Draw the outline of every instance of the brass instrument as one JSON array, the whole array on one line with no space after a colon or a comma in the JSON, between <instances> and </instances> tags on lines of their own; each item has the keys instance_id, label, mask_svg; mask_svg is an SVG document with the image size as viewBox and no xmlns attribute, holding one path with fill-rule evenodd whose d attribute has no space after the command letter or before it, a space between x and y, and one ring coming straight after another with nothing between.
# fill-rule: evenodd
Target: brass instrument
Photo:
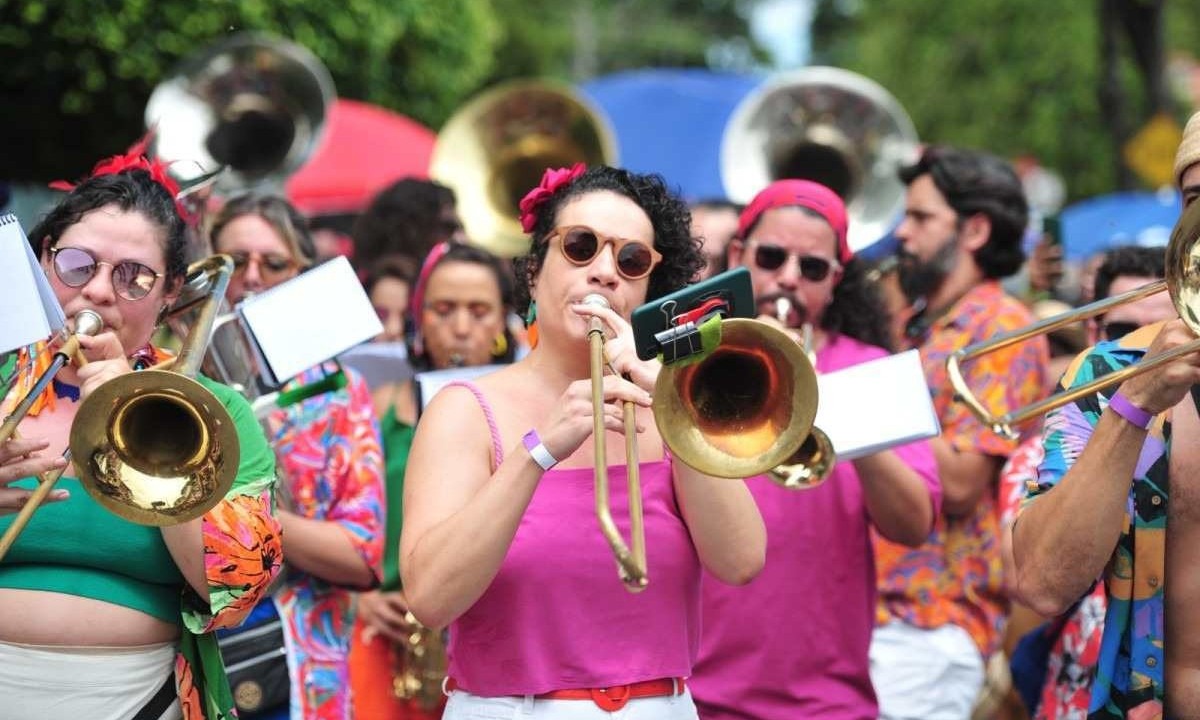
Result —
<instances>
[{"instance_id":1,"label":"brass instrument","mask_svg":"<svg viewBox=\"0 0 1200 720\"><path fill-rule=\"evenodd\" d=\"M995 415L972 393L962 374L961 364L978 357L1077 322L1101 315L1114 307L1136 301L1164 290L1168 291L1179 316L1193 333L1200 335L1200 249L1196 246L1200 237L1200 203L1195 203L1184 211L1174 228L1166 250L1165 273L1164 279L1047 319L1027 327L956 351L947 358L947 373L957 400L964 403L977 418L998 434L1015 438L1014 426L1055 409L1200 350L1200 340L1190 342L1105 375L1077 388L1057 393L1037 402L1001 415Z\"/></svg>"},{"instance_id":2,"label":"brass instrument","mask_svg":"<svg viewBox=\"0 0 1200 720\"><path fill-rule=\"evenodd\" d=\"M170 78L155 87L144 111L147 128L154 128L153 153L172 162L171 171L191 191L198 183L215 182L215 191L227 195L254 188L281 189L285 179L308 160L323 138L336 90L328 70L311 52L299 45L279 38L255 33L237 33L185 59ZM217 168L225 168L229 171L216 173Z\"/></svg>"},{"instance_id":3,"label":"brass instrument","mask_svg":"<svg viewBox=\"0 0 1200 720\"><path fill-rule=\"evenodd\" d=\"M404 619L409 625L409 633L396 651L400 666L393 673L393 693L399 699L413 702L424 711L433 711L439 707L444 697L442 689L448 663L443 630L429 628L420 624L411 612L407 612Z\"/></svg>"},{"instance_id":4,"label":"brass instrument","mask_svg":"<svg viewBox=\"0 0 1200 720\"><path fill-rule=\"evenodd\" d=\"M519 225L519 201L528 190L537 186L545 169L578 163L615 165L617 158L615 137L601 111L568 86L547 81L524 80L507 82L479 95L452 116L439 133L431 159L430 177L453 189L469 241L505 258L526 252L529 241Z\"/></svg>"},{"instance_id":5,"label":"brass instrument","mask_svg":"<svg viewBox=\"0 0 1200 720\"><path fill-rule=\"evenodd\" d=\"M192 379L199 365L217 307L234 266L228 256L214 256L189 267L188 276L202 275L210 279L210 298L178 357L152 369L129 373L103 383L80 404L71 427L69 447L81 485L101 505L121 518L143 525L164 526L180 524L201 516L222 499L234 482L239 460L239 444L233 419L214 394ZM45 480L21 511L0 542L0 556L10 547L52 485Z\"/></svg>"},{"instance_id":6,"label":"brass instrument","mask_svg":"<svg viewBox=\"0 0 1200 720\"><path fill-rule=\"evenodd\" d=\"M604 323L598 318L592 317L589 322L590 369L593 412L594 473L596 513L602 531L616 558L620 578L630 592L639 592L648 585L644 533L642 499L640 484L636 420L634 403L626 401L623 406L626 449L626 465L630 518L630 542L626 544L612 516L609 500L603 387L604 357ZM582 304L609 308L607 299L597 294L588 294Z\"/></svg>"},{"instance_id":7,"label":"brass instrument","mask_svg":"<svg viewBox=\"0 0 1200 720\"><path fill-rule=\"evenodd\" d=\"M905 189L897 175L898 168L916 158L918 139L913 124L897 100L876 82L850 71L829 67L808 67L775 76L741 101L728 121L721 145L721 174L728 198L744 204L773 181L786 178L810 179L831 188L844 199L850 217L848 245L857 251L883 237L903 206Z\"/></svg>"},{"instance_id":8,"label":"brass instrument","mask_svg":"<svg viewBox=\"0 0 1200 720\"><path fill-rule=\"evenodd\" d=\"M823 483L831 472L836 462L836 455L830 439L821 429L813 425L809 433L800 446L787 460L771 469L767 474L772 481L784 488L794 490L811 489ZM810 365L816 371L816 355L813 343L813 328L811 323L805 322L802 327L802 346ZM791 304L785 297L776 300L776 316L784 324L791 310Z\"/></svg>"}]
</instances>

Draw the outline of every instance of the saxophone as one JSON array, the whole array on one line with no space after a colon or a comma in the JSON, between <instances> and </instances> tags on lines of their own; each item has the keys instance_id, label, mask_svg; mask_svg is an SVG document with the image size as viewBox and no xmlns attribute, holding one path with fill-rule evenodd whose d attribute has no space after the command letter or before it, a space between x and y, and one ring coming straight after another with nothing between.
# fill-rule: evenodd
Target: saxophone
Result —
<instances>
[{"instance_id":1,"label":"saxophone","mask_svg":"<svg viewBox=\"0 0 1200 720\"><path fill-rule=\"evenodd\" d=\"M408 625L408 633L402 643L394 649L393 692L397 698L413 703L422 710L433 711L441 707L444 697L442 688L447 669L447 657L444 631L428 628L420 624L410 611L405 613L405 620Z\"/></svg>"}]
</instances>

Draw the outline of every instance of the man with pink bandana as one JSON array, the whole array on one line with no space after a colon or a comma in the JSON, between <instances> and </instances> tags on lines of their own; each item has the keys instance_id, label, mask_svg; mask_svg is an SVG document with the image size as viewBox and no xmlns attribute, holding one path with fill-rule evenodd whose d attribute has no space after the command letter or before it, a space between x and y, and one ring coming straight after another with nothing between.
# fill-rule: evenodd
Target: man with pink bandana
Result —
<instances>
[{"instance_id":1,"label":"man with pink bandana","mask_svg":"<svg viewBox=\"0 0 1200 720\"><path fill-rule=\"evenodd\" d=\"M735 588L706 575L703 579L703 634L691 688L703 720L774 719L814 717L850 720L877 718L878 710L869 675L868 654L876 599L871 530L914 547L925 539L940 508L941 492L929 443L919 442L837 464L825 483L807 491L786 491L762 476L747 480L768 529L767 563L755 583ZM800 327L809 324L818 373L827 373L888 355L889 336L882 301L846 242L847 218L843 201L823 185L801 180L778 181L759 194L741 215L738 232L728 250L729 266L747 265L765 322L780 325L800 342ZM789 309L777 314L782 299Z\"/></svg>"}]
</instances>

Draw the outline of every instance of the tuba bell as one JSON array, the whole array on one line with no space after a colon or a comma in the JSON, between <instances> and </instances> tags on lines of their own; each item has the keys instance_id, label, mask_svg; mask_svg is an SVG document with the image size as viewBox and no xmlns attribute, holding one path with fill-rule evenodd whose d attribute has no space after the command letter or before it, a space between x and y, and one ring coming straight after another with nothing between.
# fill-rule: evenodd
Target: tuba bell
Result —
<instances>
[{"instance_id":1,"label":"tuba bell","mask_svg":"<svg viewBox=\"0 0 1200 720\"><path fill-rule=\"evenodd\" d=\"M568 86L545 81L522 80L505 83L479 95L453 115L437 136L429 176L453 189L469 241L503 257L512 257L527 250L528 241L520 226L518 204L523 195L538 184L545 169L581 163L613 165L617 160L615 137L601 111Z\"/></svg>"},{"instance_id":2,"label":"tuba bell","mask_svg":"<svg viewBox=\"0 0 1200 720\"><path fill-rule=\"evenodd\" d=\"M876 82L855 73L834 67L812 67L781 74L767 81L738 104L725 128L720 151L722 180L729 199L744 204L773 181L788 178L809 179L831 188L845 201L850 218L848 244L856 251L884 237L903 206L904 187L897 175L897 168L914 159L919 142L913 124L897 100Z\"/></svg>"},{"instance_id":3,"label":"tuba bell","mask_svg":"<svg viewBox=\"0 0 1200 720\"><path fill-rule=\"evenodd\" d=\"M262 186L281 186L284 180L306 162L322 140L329 110L335 97L334 84L325 66L306 48L282 39L254 33L237 33L185 59L170 78L154 88L145 110L145 124L154 131L153 153L172 162L171 171L184 186L213 179L216 192L227 195ZM228 172L212 174L221 167Z\"/></svg>"}]
</instances>

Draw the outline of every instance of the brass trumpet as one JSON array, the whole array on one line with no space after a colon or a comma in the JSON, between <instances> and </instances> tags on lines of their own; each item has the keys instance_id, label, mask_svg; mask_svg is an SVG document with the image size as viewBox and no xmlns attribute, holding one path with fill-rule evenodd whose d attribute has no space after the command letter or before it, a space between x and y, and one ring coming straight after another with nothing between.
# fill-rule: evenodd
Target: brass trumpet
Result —
<instances>
[{"instance_id":1,"label":"brass trumpet","mask_svg":"<svg viewBox=\"0 0 1200 720\"><path fill-rule=\"evenodd\" d=\"M1165 278L1126 292L1047 319L1025 328L1007 333L988 341L974 344L953 353L947 358L947 374L958 401L963 402L978 419L997 433L1010 438L1018 437L1013 426L1090 395L1200 350L1200 340L1190 342L1105 375L1077 388L1057 393L1037 402L1001 415L994 414L976 397L966 383L960 367L964 362L1074 323L1103 314L1114 307L1136 301L1164 290L1168 291L1179 316L1195 334L1200 335L1200 250L1197 246L1200 235L1200 203L1193 203L1181 216L1174 228L1166 250Z\"/></svg>"},{"instance_id":2,"label":"brass trumpet","mask_svg":"<svg viewBox=\"0 0 1200 720\"><path fill-rule=\"evenodd\" d=\"M126 374L103 383L81 403L71 428L68 455L73 456L81 485L99 504L120 517L138 524L160 526L180 524L201 516L222 499L234 482L239 460L239 444L233 419L214 394L190 377L197 372L217 310L233 271L233 261L221 254L190 265L187 275L208 278L209 296L177 358L147 370ZM0 558L9 549L53 484L47 478L28 501L0 540ZM28 395L17 408L26 408L8 419L3 427L15 427L33 402ZM45 387L63 363L56 361L33 388Z\"/></svg>"}]
</instances>

